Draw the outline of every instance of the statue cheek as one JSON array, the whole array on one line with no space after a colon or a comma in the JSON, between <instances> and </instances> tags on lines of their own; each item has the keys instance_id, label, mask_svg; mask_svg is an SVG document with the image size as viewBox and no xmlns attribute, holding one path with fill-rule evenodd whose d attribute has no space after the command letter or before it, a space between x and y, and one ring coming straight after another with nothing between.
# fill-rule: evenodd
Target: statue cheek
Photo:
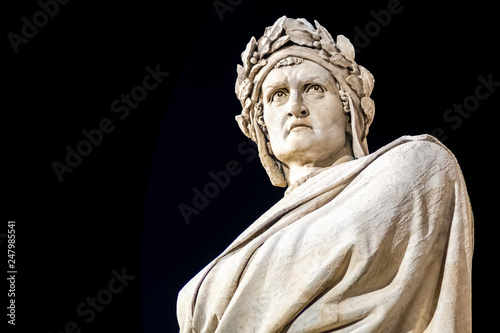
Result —
<instances>
[{"instance_id":1,"label":"statue cheek","mask_svg":"<svg viewBox=\"0 0 500 333\"><path fill-rule=\"evenodd\" d=\"M334 123L344 123L345 119L345 115L342 109L342 107L338 108L337 106L333 105L331 101L324 100L320 102L322 103L317 103L312 106L308 108L310 112L312 118L322 123L327 123L331 126Z\"/></svg>"},{"instance_id":2,"label":"statue cheek","mask_svg":"<svg viewBox=\"0 0 500 333\"><path fill-rule=\"evenodd\" d=\"M272 107L268 107L270 108L265 109L264 113L263 120L269 132L274 131L279 128L283 127L285 122L286 122L286 118L282 116L281 108Z\"/></svg>"}]
</instances>

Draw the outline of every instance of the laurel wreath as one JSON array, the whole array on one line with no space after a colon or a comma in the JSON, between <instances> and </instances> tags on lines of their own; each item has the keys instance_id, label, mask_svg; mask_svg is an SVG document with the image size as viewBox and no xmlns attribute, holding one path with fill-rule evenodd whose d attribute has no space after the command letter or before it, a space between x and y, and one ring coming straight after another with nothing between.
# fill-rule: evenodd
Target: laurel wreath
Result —
<instances>
[{"instance_id":1,"label":"laurel wreath","mask_svg":"<svg viewBox=\"0 0 500 333\"><path fill-rule=\"evenodd\" d=\"M374 79L370 72L354 61L355 53L354 47L344 35L338 35L335 42L328 31L315 21L315 27L306 20L301 18L297 19L291 19L283 16L271 26L266 28L263 36L257 41L253 36L241 56L243 65L237 65L237 71L238 75L235 87L235 91L243 107L242 115L237 118L244 133L253 139L253 132L249 127L250 123L249 114L250 109L254 103L250 97L254 84L254 79L260 69L267 64L266 56L275 52L290 42L298 45L312 48L317 50L320 57L334 65L348 70L347 83L361 100L363 109L373 107L371 99L365 98L370 96L374 85ZM367 124L372 119L366 119Z\"/></svg>"}]
</instances>

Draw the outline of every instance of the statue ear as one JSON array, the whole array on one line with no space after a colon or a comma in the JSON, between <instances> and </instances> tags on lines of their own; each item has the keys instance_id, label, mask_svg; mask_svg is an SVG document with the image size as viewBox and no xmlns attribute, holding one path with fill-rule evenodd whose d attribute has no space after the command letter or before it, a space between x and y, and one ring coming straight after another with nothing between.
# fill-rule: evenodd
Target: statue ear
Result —
<instances>
[{"instance_id":1,"label":"statue ear","mask_svg":"<svg viewBox=\"0 0 500 333\"><path fill-rule=\"evenodd\" d=\"M268 131L266 125L264 121L264 118L262 114L260 114L257 118L257 122L262 131L266 136L269 141L269 139Z\"/></svg>"},{"instance_id":2,"label":"statue ear","mask_svg":"<svg viewBox=\"0 0 500 333\"><path fill-rule=\"evenodd\" d=\"M264 120L263 114L259 114L261 115L258 115L257 120L258 124L262 127L265 127L266 126Z\"/></svg>"}]
</instances>

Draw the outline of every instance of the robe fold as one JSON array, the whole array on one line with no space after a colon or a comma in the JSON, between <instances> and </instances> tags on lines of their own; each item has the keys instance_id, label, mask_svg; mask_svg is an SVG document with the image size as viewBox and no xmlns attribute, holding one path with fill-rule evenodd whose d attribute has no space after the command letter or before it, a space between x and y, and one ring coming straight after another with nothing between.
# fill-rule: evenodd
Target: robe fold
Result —
<instances>
[{"instance_id":1,"label":"robe fold","mask_svg":"<svg viewBox=\"0 0 500 333\"><path fill-rule=\"evenodd\" d=\"M218 333L263 332L311 333L328 332L385 333L424 332L428 333L471 332L471 269L473 246L473 217L462 173L453 155L432 136L423 135L402 137L367 156L326 169L308 179L272 207L239 236L225 251L202 270L180 291L176 308L181 333Z\"/></svg>"}]
</instances>

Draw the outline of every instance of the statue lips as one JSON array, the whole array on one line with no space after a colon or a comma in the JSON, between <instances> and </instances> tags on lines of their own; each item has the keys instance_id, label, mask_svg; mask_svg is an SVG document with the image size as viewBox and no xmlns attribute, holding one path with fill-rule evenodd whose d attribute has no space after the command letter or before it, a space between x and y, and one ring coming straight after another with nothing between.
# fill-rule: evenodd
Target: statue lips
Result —
<instances>
[{"instance_id":1,"label":"statue lips","mask_svg":"<svg viewBox=\"0 0 500 333\"><path fill-rule=\"evenodd\" d=\"M299 131L305 128L311 128L309 129L313 128L306 122L298 120L294 120L289 126L289 133L293 131Z\"/></svg>"}]
</instances>

